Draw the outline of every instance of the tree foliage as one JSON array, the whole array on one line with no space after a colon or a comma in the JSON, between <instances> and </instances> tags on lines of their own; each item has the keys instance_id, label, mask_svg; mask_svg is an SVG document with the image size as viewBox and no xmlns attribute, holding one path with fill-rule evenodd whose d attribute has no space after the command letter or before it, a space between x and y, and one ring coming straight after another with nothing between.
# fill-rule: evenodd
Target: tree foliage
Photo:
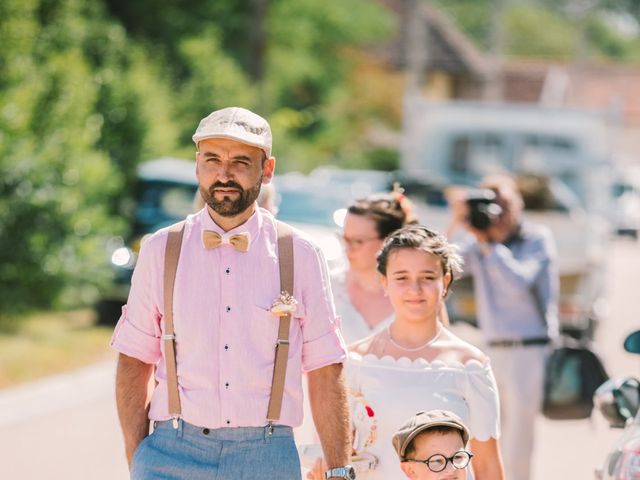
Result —
<instances>
[{"instance_id":1,"label":"tree foliage","mask_svg":"<svg viewBox=\"0 0 640 480\"><path fill-rule=\"evenodd\" d=\"M247 106L269 117L273 127L280 170L297 169L306 170L323 161L341 162L343 149L357 140L352 131L368 117L353 109L347 80L356 63L352 51L381 40L393 33L395 25L387 11L370 0L323 0L302 0L198 1L192 0L152 2L148 0L133 2L122 0L106 0L110 12L119 19L129 32L144 45L152 46L155 56L166 60L166 73L178 101L176 115L179 123L181 144L187 145L198 119L215 108L236 104Z\"/></svg>"},{"instance_id":2,"label":"tree foliage","mask_svg":"<svg viewBox=\"0 0 640 480\"><path fill-rule=\"evenodd\" d=\"M595 60L616 60L628 62L637 62L640 57L640 42L638 35L624 36L609 19L612 12L640 23L640 0L600 0L586 3L578 0L499 0L503 7L504 51L507 56L530 58L540 58L566 61L583 54ZM480 49L489 50L492 19L497 4L497 0L432 0L452 18L459 27Z\"/></svg>"},{"instance_id":3,"label":"tree foliage","mask_svg":"<svg viewBox=\"0 0 640 480\"><path fill-rule=\"evenodd\" d=\"M126 37L121 27L105 20L99 5L81 0L5 0L0 5L0 130L0 318L5 324L13 315L27 308L48 307L55 303L80 304L90 300L95 288L105 276L103 241L123 228L115 216L119 195L139 156L155 149L146 143L154 127L145 113L145 102L135 81L140 69L132 68L132 58L124 47Z\"/></svg>"}]
</instances>

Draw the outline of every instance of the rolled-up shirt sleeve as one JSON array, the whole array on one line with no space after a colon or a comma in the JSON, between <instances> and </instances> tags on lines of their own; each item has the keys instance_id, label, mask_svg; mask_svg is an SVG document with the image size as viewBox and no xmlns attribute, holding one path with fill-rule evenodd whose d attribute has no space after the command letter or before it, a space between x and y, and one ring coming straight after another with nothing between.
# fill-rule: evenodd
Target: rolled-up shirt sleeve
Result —
<instances>
[{"instance_id":1,"label":"rolled-up shirt sleeve","mask_svg":"<svg viewBox=\"0 0 640 480\"><path fill-rule=\"evenodd\" d=\"M159 282L162 278L162 263L158 261L163 259L165 238L156 234L145 242L142 246L132 278L132 282L127 303L122 309L122 314L115 328L111 341L111 346L121 353L138 359L149 364L156 364L161 357L161 351L160 344L162 332L160 323L161 315L158 303L163 293Z\"/></svg>"},{"instance_id":2,"label":"rolled-up shirt sleeve","mask_svg":"<svg viewBox=\"0 0 640 480\"><path fill-rule=\"evenodd\" d=\"M340 332L340 318L336 315L326 261L320 249L304 241L299 241L295 253L295 261L302 264L296 268L296 283L299 285L305 312L305 316L301 321L303 341L302 354L302 368L306 373L328 365L342 362L346 359L347 351L345 343Z\"/></svg>"}]
</instances>

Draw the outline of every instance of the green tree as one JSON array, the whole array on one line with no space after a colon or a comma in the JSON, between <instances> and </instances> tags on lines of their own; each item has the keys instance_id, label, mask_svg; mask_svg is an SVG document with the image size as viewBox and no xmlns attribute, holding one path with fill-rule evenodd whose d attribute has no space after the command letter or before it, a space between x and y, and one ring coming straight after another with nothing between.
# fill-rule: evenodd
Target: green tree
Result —
<instances>
[{"instance_id":1,"label":"green tree","mask_svg":"<svg viewBox=\"0 0 640 480\"><path fill-rule=\"evenodd\" d=\"M125 33L118 25L106 20L99 4L77 0L6 0L0 4L0 127L0 319L4 324L23 309L87 303L93 299L96 286L106 278L104 241L110 236L123 231L123 224L113 215L124 184L142 153L153 149L145 132L154 130L154 124L144 116L149 108L140 96L140 70L131 68L131 56L123 49Z\"/></svg>"},{"instance_id":2,"label":"green tree","mask_svg":"<svg viewBox=\"0 0 640 480\"><path fill-rule=\"evenodd\" d=\"M175 0L126 2L122 0L106 0L110 11L121 20L128 32L166 65L176 101L176 116L180 125L180 140L186 154L191 154L190 137L199 119L214 108L237 104L252 108L270 118L276 141L274 150L279 159L279 169L308 169L319 163L340 162L344 149L356 139L353 134L366 119L362 112L352 108L347 82L350 70L355 66L352 50L380 40L392 32L391 16L378 4L365 0L340 1L290 0L213 1ZM264 39L256 38L255 29L264 30Z\"/></svg>"},{"instance_id":3,"label":"green tree","mask_svg":"<svg viewBox=\"0 0 640 480\"><path fill-rule=\"evenodd\" d=\"M614 13L640 21L640 0L602 0L595 2L585 10L582 2L574 0L531 0L503 2L506 4L504 17L506 42L504 50L506 55L527 58L540 58L560 60L568 60L573 58L581 51L591 58L635 62L640 58L640 41L636 38L624 36L606 19L607 14ZM453 19L460 29L482 49L488 50L490 16L493 0L432 0ZM589 42L583 50L578 43ZM584 28L584 35L579 31Z\"/></svg>"},{"instance_id":4,"label":"green tree","mask_svg":"<svg viewBox=\"0 0 640 480\"><path fill-rule=\"evenodd\" d=\"M520 57L536 57L560 59L569 59L576 53L576 42L578 38L576 26L566 19L556 14L552 10L536 5L523 5L511 5L505 15L507 46L506 50L508 54ZM543 35L541 28L544 24Z\"/></svg>"},{"instance_id":5,"label":"green tree","mask_svg":"<svg viewBox=\"0 0 640 480\"><path fill-rule=\"evenodd\" d=\"M397 27L389 13L374 2L366 0L316 2L312 0L280 0L272 3L267 22L269 43L265 86L266 96L272 103L274 127L279 139L279 150L284 168L305 170L322 163L353 164L354 156L363 157L362 140L367 124L377 120L374 112L359 108L358 93L350 88L349 79L357 64L358 57L355 52L369 45L384 41ZM378 121L386 121L378 115Z\"/></svg>"}]
</instances>

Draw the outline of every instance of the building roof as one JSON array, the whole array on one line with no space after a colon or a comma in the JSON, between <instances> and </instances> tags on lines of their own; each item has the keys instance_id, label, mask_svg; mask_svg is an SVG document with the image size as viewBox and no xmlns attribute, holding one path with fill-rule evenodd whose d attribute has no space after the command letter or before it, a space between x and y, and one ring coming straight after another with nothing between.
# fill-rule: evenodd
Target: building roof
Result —
<instances>
[{"instance_id":1,"label":"building roof","mask_svg":"<svg viewBox=\"0 0 640 480\"><path fill-rule=\"evenodd\" d=\"M468 38L442 13L429 5L419 4L417 13L423 20L426 31L425 53L427 57L427 69L432 70L436 69L460 75L469 75L475 77L484 77L486 70L486 61L482 54ZM398 36L375 49L389 64L399 69L407 68L407 47L409 39L408 25L411 20L410 2L402 0L380 0L383 5L397 16L399 21Z\"/></svg>"},{"instance_id":2,"label":"building roof","mask_svg":"<svg viewBox=\"0 0 640 480\"><path fill-rule=\"evenodd\" d=\"M605 111L620 114L625 123L640 125L640 68L632 66L611 64L594 64L578 65L546 61L510 60L504 64L503 76L504 90L504 100L508 102L539 102L544 96L553 76L562 76L566 86L562 92L562 96L555 99L558 105L570 106Z\"/></svg>"}]
</instances>

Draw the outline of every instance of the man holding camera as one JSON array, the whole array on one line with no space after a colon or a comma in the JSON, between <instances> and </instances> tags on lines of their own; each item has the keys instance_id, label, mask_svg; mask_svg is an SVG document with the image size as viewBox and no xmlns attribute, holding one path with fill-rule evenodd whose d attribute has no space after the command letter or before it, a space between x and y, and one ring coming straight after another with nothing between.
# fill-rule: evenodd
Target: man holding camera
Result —
<instances>
[{"instance_id":1,"label":"man holding camera","mask_svg":"<svg viewBox=\"0 0 640 480\"><path fill-rule=\"evenodd\" d=\"M551 233L545 226L522 221L524 204L515 181L508 176L492 176L481 183L482 190L467 192L459 190L448 195L452 218L449 234L458 226L463 226L471 235L470 241L462 249L465 273L473 276L477 320L486 342L500 394L502 409L502 428L501 449L504 455L505 473L510 480L530 480L530 462L533 450L534 426L536 416L542 405L544 382L544 368L552 339L558 335L557 307L559 280L556 262L556 250Z\"/></svg>"}]
</instances>

